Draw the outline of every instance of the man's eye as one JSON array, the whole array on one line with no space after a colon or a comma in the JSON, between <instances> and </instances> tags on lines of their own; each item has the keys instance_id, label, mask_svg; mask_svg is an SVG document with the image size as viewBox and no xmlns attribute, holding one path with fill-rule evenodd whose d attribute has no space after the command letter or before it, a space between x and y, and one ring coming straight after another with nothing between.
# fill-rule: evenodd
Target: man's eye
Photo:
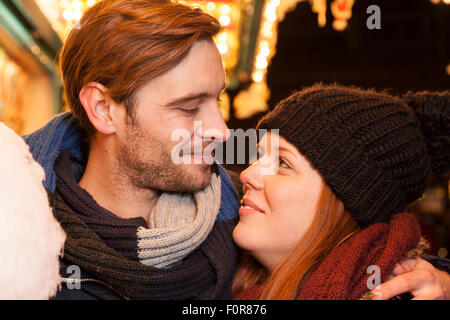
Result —
<instances>
[{"instance_id":1,"label":"man's eye","mask_svg":"<svg viewBox=\"0 0 450 320\"><path fill-rule=\"evenodd\" d=\"M197 106L196 108L190 109L181 109L182 111L187 113L190 114L194 114L198 112L199 108Z\"/></svg>"}]
</instances>

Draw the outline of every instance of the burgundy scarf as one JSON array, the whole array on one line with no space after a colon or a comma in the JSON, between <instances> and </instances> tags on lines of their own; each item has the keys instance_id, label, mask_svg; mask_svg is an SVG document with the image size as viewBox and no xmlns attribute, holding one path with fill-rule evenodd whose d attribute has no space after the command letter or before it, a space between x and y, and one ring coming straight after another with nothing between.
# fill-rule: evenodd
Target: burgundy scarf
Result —
<instances>
[{"instance_id":1,"label":"burgundy scarf","mask_svg":"<svg viewBox=\"0 0 450 320\"><path fill-rule=\"evenodd\" d=\"M412 215L405 213L401 213L392 217L389 223L378 223L371 225L345 241L334 249L330 253L319 265L302 287L296 299L303 300L347 300L358 299L369 290L367 283L369 277L374 275L373 271L368 274L368 267L372 265L378 266L381 273L379 278L383 283L392 272L396 263L406 257L408 252L418 246L421 234L419 225ZM235 299L257 299L262 291L262 286L255 286L238 295Z\"/></svg>"}]
</instances>

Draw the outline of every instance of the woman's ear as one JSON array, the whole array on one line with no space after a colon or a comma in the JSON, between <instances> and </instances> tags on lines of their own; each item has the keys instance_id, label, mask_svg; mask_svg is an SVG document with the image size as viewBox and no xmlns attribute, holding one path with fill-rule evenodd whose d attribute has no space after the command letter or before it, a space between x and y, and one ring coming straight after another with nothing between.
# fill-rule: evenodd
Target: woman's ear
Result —
<instances>
[{"instance_id":1,"label":"woman's ear","mask_svg":"<svg viewBox=\"0 0 450 320\"><path fill-rule=\"evenodd\" d=\"M117 106L111 97L110 97L108 89L98 82L89 82L80 90L79 97L80 101L83 106L90 121L97 131L107 135L116 132L114 117L114 111Z\"/></svg>"}]
</instances>

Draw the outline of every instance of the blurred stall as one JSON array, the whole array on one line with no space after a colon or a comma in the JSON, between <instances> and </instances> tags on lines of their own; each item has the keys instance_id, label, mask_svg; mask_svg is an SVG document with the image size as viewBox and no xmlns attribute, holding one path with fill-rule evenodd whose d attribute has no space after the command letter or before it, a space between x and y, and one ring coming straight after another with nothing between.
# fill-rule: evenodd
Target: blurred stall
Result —
<instances>
[{"instance_id":1,"label":"blurred stall","mask_svg":"<svg viewBox=\"0 0 450 320\"><path fill-rule=\"evenodd\" d=\"M2 121L20 135L32 132L42 126L56 113L60 111L61 103L61 84L56 67L53 62L61 45L61 41L50 25L45 17L33 1L17 0L6 0L0 2L0 121Z\"/></svg>"},{"instance_id":2,"label":"blurred stall","mask_svg":"<svg viewBox=\"0 0 450 320\"><path fill-rule=\"evenodd\" d=\"M296 11L300 4L309 11L309 15L314 17L315 29L332 30L336 33L335 38L344 38L340 34L353 34L351 25L361 29L361 23L358 16L355 23L353 11L357 10L359 14L363 13L358 6L361 1L349 0L179 0L179 2L199 8L216 17L223 26L223 30L214 38L223 58L228 80L228 87L221 98L222 102L221 109L226 121L231 120L231 126L242 126L247 124L246 120L267 111L275 96L278 101L279 89L267 83L269 68L276 53L279 39L279 26L289 12ZM9 58L7 59L2 55L4 65L9 64L8 70L15 70L10 77L17 78L19 88L22 72L29 73L29 66L24 67L23 62L19 62L17 56L26 54L31 55L35 62L35 70L40 70L48 75L53 98L61 94L57 87L57 72L52 62L60 46L70 31L78 22L85 10L94 4L99 0L4 0L0 8L3 13L1 26L10 39L21 49L22 53L11 53L11 49L3 50ZM449 4L450 0L421 0L421 2L434 5ZM27 35L18 36L14 31L18 24ZM55 104L61 105L61 99L52 98ZM298 20L299 25L294 29L300 29L303 22ZM301 39L292 39L293 46ZM21 113L18 104L15 113ZM7 101L14 101L15 97L9 97ZM53 106L53 111L59 111L58 107ZM0 42L6 35L0 34ZM4 15L9 15L11 19L6 19ZM446 68L450 70L450 63Z\"/></svg>"},{"instance_id":3,"label":"blurred stall","mask_svg":"<svg viewBox=\"0 0 450 320\"><path fill-rule=\"evenodd\" d=\"M267 102L270 96L270 92L266 82L267 67L275 53L278 23L283 20L286 13L296 7L297 3L307 0L194 0L180 0L181 3L200 8L218 19L223 26L223 30L214 38L219 50L222 55L227 75L228 86L222 97L221 109L226 121L231 118L244 119L268 109ZM35 0L49 21L53 28L63 40L77 23L86 9L95 4L98 0ZM334 0L331 9L335 17L333 27L340 30L345 28L348 20L351 16L351 8L354 0ZM323 27L326 22L325 14L327 9L326 0L309 0L312 9L318 16L318 24Z\"/></svg>"}]
</instances>

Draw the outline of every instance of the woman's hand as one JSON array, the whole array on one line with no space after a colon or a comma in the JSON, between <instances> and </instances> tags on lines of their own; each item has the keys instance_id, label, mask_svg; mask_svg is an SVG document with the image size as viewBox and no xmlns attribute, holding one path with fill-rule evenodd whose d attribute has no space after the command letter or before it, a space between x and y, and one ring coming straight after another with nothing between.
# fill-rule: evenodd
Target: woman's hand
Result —
<instances>
[{"instance_id":1,"label":"woman's hand","mask_svg":"<svg viewBox=\"0 0 450 320\"><path fill-rule=\"evenodd\" d=\"M409 292L414 296L413 300L450 300L450 275L443 271L436 269L431 263L419 258L414 259L408 259L396 265L393 271L395 277L371 291L375 296L375 300L386 300L403 293Z\"/></svg>"}]
</instances>

